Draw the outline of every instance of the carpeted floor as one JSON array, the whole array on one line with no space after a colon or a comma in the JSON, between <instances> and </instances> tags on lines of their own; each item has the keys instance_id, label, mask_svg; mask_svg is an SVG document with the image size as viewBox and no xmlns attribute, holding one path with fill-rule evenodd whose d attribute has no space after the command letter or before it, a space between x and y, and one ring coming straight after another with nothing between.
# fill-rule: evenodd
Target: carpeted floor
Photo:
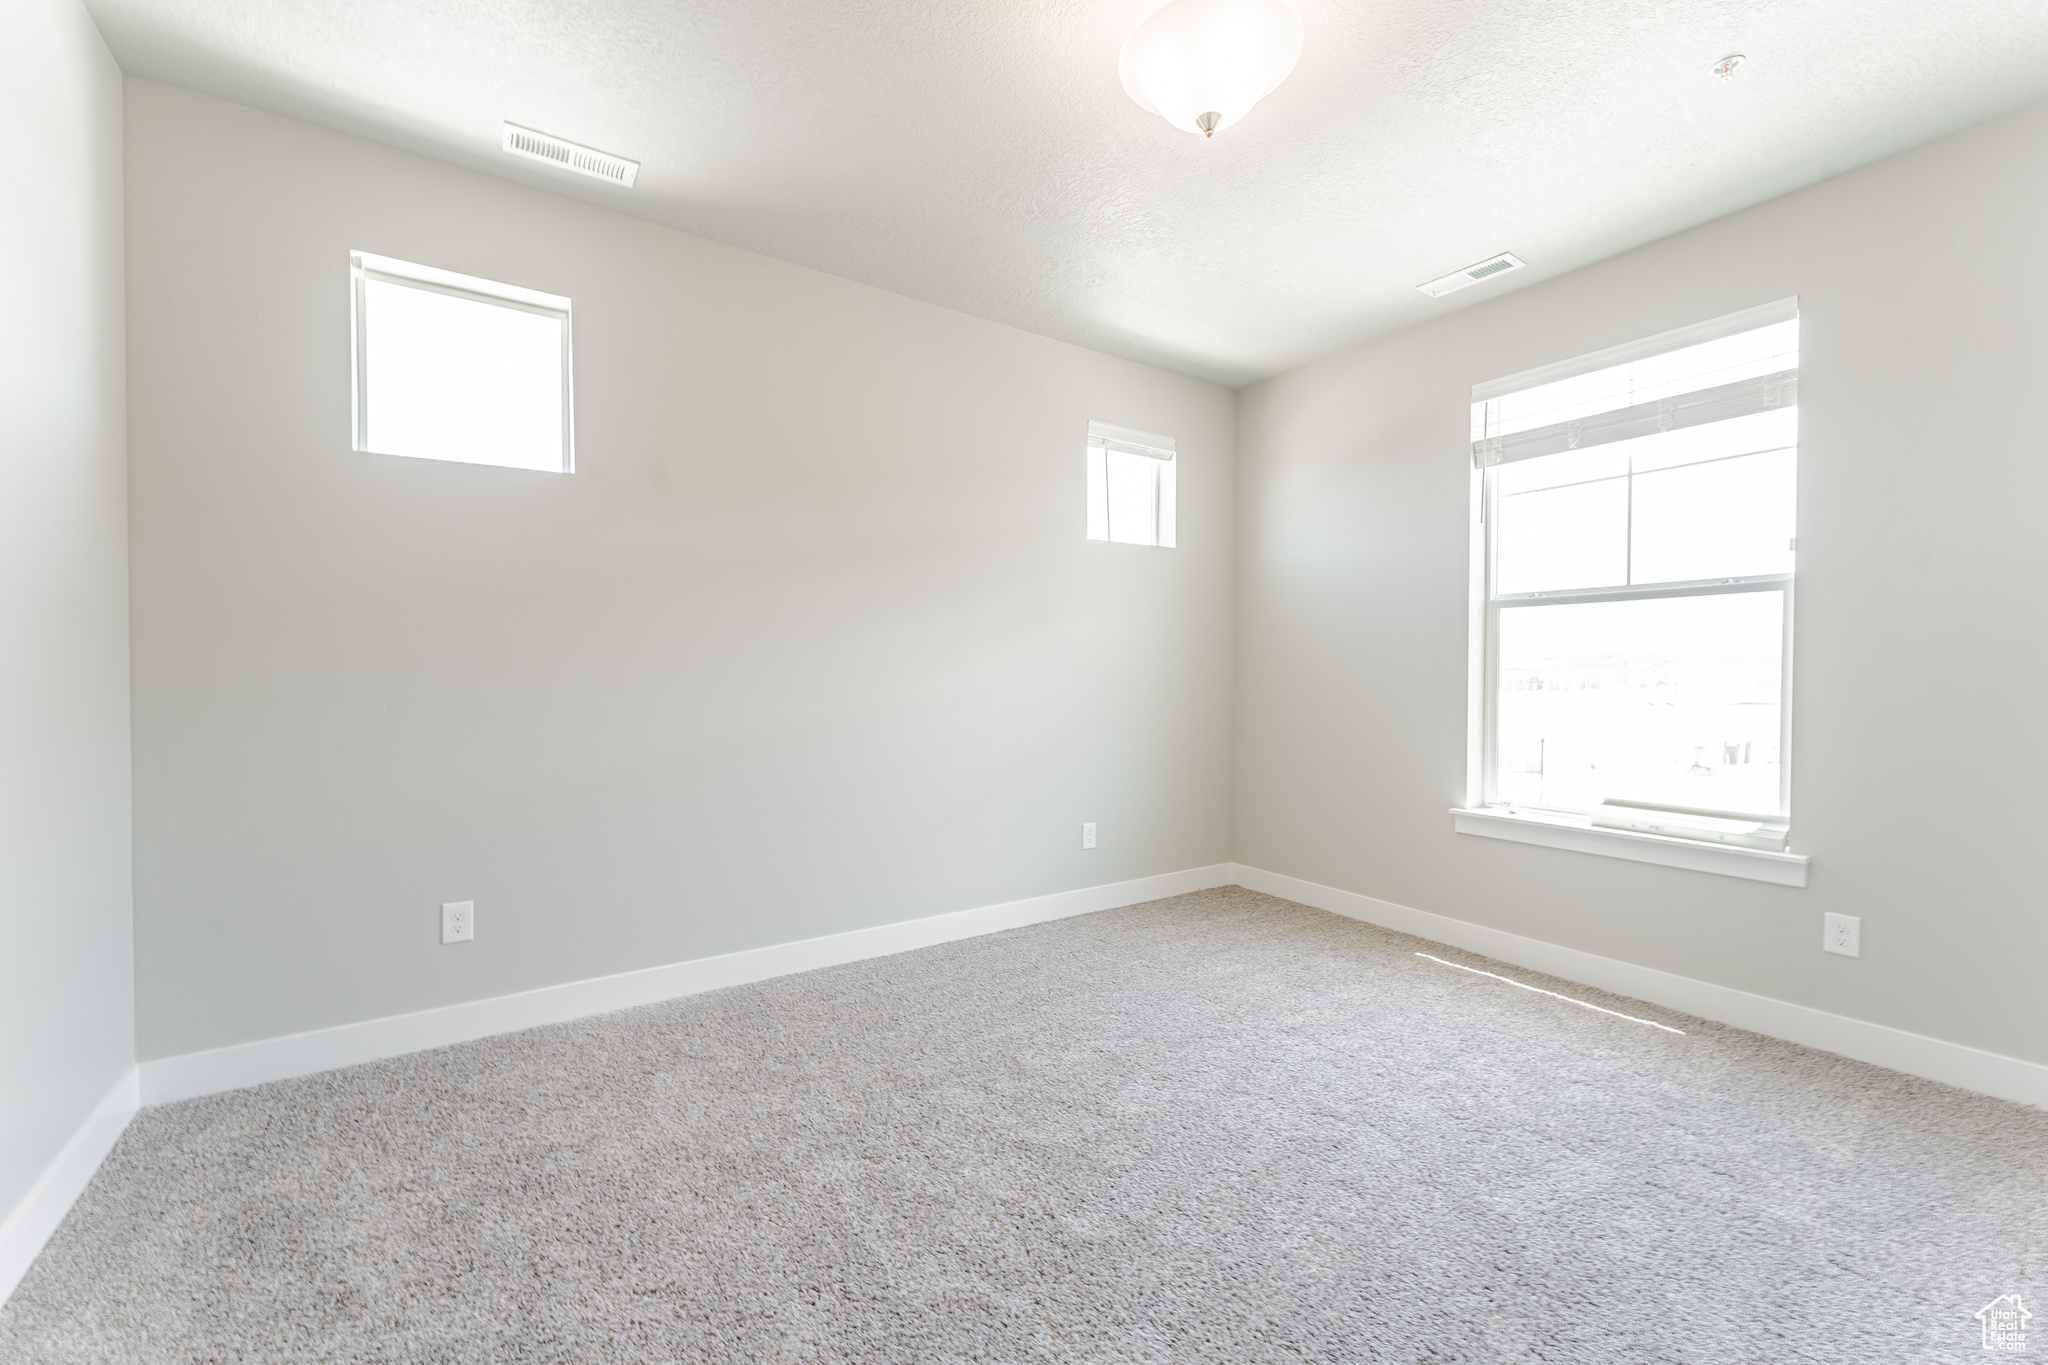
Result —
<instances>
[{"instance_id":1,"label":"carpeted floor","mask_svg":"<svg viewBox=\"0 0 2048 1365\"><path fill-rule=\"evenodd\" d=\"M0 1316L0 1359L9 1362L1214 1361L1891 1362L1983 1360L1974 1312L2000 1293L2048 1291L2048 1116L1495 965L1507 975L1686 1030L1682 1037L1415 957L1473 957L1231 887L143 1112Z\"/></svg>"}]
</instances>

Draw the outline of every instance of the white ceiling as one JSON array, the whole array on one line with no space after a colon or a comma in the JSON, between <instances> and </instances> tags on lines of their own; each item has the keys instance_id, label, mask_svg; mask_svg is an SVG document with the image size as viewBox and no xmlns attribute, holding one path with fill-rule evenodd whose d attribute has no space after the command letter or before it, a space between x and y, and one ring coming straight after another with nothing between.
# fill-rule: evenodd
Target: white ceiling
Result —
<instances>
[{"instance_id":1,"label":"white ceiling","mask_svg":"<svg viewBox=\"0 0 2048 1365\"><path fill-rule=\"evenodd\" d=\"M1174 130L1127 99L1115 74L1120 42L1155 0L87 0L123 68L397 145L949 307L1233 385L1577 266L2048 97L2048 4L2041 0L1300 0L1308 41L1297 72L1241 124L1206 142ZM643 161L630 192L507 156L497 149L504 118ZM1413 286L1505 249L1532 268L1433 302ZM1749 56L1732 82L1708 73L1730 51Z\"/></svg>"}]
</instances>

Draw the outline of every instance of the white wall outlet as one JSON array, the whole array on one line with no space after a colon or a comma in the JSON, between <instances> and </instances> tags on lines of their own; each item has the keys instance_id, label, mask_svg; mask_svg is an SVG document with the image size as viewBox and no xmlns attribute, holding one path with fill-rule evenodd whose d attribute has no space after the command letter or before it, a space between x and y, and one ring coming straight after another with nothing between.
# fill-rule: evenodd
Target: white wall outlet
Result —
<instances>
[{"instance_id":1,"label":"white wall outlet","mask_svg":"<svg viewBox=\"0 0 2048 1365\"><path fill-rule=\"evenodd\" d=\"M441 904L441 942L445 944L472 941L474 937L474 901L464 901Z\"/></svg>"},{"instance_id":2,"label":"white wall outlet","mask_svg":"<svg viewBox=\"0 0 2048 1365\"><path fill-rule=\"evenodd\" d=\"M1860 917L1828 913L1824 917L1824 939L1823 946L1825 951L1851 957L1860 957Z\"/></svg>"},{"instance_id":3,"label":"white wall outlet","mask_svg":"<svg viewBox=\"0 0 2048 1365\"><path fill-rule=\"evenodd\" d=\"M1082 824L1081 845L1082 849L1092 849L1096 847L1096 823L1091 822Z\"/></svg>"}]
</instances>

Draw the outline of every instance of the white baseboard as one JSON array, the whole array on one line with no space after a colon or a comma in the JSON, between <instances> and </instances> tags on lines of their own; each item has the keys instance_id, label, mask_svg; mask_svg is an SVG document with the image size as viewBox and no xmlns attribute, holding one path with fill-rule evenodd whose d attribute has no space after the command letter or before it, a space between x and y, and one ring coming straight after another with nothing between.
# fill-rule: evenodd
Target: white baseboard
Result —
<instances>
[{"instance_id":1,"label":"white baseboard","mask_svg":"<svg viewBox=\"0 0 2048 1365\"><path fill-rule=\"evenodd\" d=\"M115 1085L0 1226L0 1304L4 1304L83 1191L140 1106L137 1069L131 1068Z\"/></svg>"},{"instance_id":2,"label":"white baseboard","mask_svg":"<svg viewBox=\"0 0 2048 1365\"><path fill-rule=\"evenodd\" d=\"M269 1082L775 977L1230 884L1234 865L1218 864L679 963L141 1063L141 1102L151 1105Z\"/></svg>"},{"instance_id":3,"label":"white baseboard","mask_svg":"<svg viewBox=\"0 0 2048 1365\"><path fill-rule=\"evenodd\" d=\"M1587 985L1762 1034L1987 1095L2048 1109L2048 1066L1616 960L1248 866L1236 864L1234 881L1245 887Z\"/></svg>"}]
</instances>

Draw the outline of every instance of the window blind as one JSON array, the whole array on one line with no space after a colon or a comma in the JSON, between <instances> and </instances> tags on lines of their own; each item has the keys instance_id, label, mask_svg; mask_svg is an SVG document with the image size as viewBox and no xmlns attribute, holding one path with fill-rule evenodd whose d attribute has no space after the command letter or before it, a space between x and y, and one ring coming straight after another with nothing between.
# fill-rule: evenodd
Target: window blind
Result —
<instances>
[{"instance_id":1,"label":"window blind","mask_svg":"<svg viewBox=\"0 0 2048 1365\"><path fill-rule=\"evenodd\" d=\"M1571 362L1474 387L1472 448L1475 467L1485 468L1796 407L1798 402L1798 327L1795 298Z\"/></svg>"},{"instance_id":2,"label":"window blind","mask_svg":"<svg viewBox=\"0 0 2048 1365\"><path fill-rule=\"evenodd\" d=\"M1486 467L1732 419L1797 404L1797 369L1791 369L1507 435L1481 438L1473 443L1475 465Z\"/></svg>"},{"instance_id":3,"label":"window blind","mask_svg":"<svg viewBox=\"0 0 2048 1365\"><path fill-rule=\"evenodd\" d=\"M1091 420L1088 429L1088 445L1093 448L1167 461L1175 459L1176 449L1174 437L1151 433Z\"/></svg>"}]
</instances>

